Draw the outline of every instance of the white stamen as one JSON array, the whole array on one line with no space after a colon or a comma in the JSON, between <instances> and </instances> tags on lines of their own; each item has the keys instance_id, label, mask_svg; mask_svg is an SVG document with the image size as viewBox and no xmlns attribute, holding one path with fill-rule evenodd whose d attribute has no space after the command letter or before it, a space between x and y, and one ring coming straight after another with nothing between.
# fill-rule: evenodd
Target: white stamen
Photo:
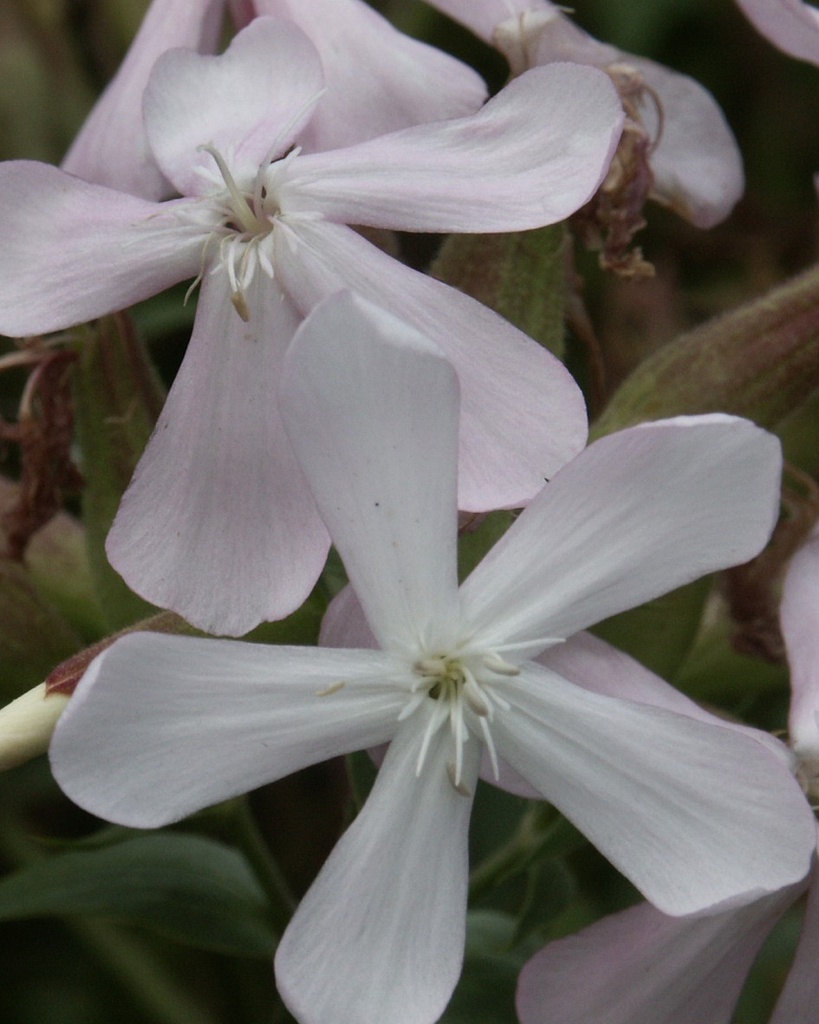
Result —
<instances>
[{"instance_id":1,"label":"white stamen","mask_svg":"<svg viewBox=\"0 0 819 1024\"><path fill-rule=\"evenodd\" d=\"M447 773L451 784L458 794L465 797L471 797L472 791L463 783L457 777L455 764L451 761L447 763Z\"/></svg>"},{"instance_id":2,"label":"white stamen","mask_svg":"<svg viewBox=\"0 0 819 1024\"><path fill-rule=\"evenodd\" d=\"M485 718L481 718L479 721L483 736L488 750L493 773L495 781L499 781L499 771L497 753L488 723Z\"/></svg>"},{"instance_id":3,"label":"white stamen","mask_svg":"<svg viewBox=\"0 0 819 1024\"><path fill-rule=\"evenodd\" d=\"M483 656L482 660L485 666L495 674L512 677L520 674L520 668L511 664L503 659L496 652L489 652Z\"/></svg>"},{"instance_id":4,"label":"white stamen","mask_svg":"<svg viewBox=\"0 0 819 1024\"><path fill-rule=\"evenodd\" d=\"M197 148L201 151L207 152L215 161L233 202L233 210L241 227L248 233L254 233L258 230L259 224L257 216L238 187L225 161L219 152L211 145L204 145Z\"/></svg>"}]
</instances>

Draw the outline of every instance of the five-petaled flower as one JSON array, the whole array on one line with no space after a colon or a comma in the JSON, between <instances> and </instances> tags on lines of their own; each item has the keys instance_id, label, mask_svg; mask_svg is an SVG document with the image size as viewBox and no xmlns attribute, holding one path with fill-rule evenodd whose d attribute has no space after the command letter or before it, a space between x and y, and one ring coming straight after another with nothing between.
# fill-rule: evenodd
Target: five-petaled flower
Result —
<instances>
[{"instance_id":1,"label":"five-petaled flower","mask_svg":"<svg viewBox=\"0 0 819 1024\"><path fill-rule=\"evenodd\" d=\"M791 773L762 742L721 725L608 691L614 651L580 633L587 626L718 568L748 559L765 544L778 510L779 442L747 421L719 415L665 421L622 431L590 446L557 473L459 589L457 578L458 381L455 371L431 342L390 315L345 292L320 304L298 331L286 358L282 384L282 414L297 456L351 580L334 628L362 631L355 612L355 594L378 649L302 648L141 634L120 639L92 663L57 726L50 753L55 776L69 796L98 815L136 827L154 827L333 755L390 742L374 788L295 914L280 943L276 964L279 989L298 1019L309 1024L428 1024L440 1016L458 978L463 951L469 817L478 775L515 791L535 791L558 807L650 898L671 915L740 903L796 881L806 873L814 840L813 818Z\"/></svg>"},{"instance_id":2,"label":"five-petaled flower","mask_svg":"<svg viewBox=\"0 0 819 1024\"><path fill-rule=\"evenodd\" d=\"M165 52L154 65L144 96L145 128L156 162L183 198L157 203L82 181L50 166L26 162L0 164L0 330L13 336L53 331L132 304L188 277L202 282L195 324L186 357L108 538L108 558L135 591L208 631L240 635L264 619L281 618L303 603L323 567L329 541L282 428L276 386L284 353L301 319L325 296L347 286L435 338L457 368L464 396L459 503L467 511L523 504L585 442L585 410L579 390L563 365L530 338L472 299L399 263L363 239L349 224L420 231L498 231L531 228L563 219L588 199L602 179L621 129L622 113L611 82L599 71L567 64L534 70L505 89L475 115L405 128L346 148L302 153L299 141L322 104L325 81L319 53L302 31L290 22L258 17L217 58L182 49Z\"/></svg>"}]
</instances>

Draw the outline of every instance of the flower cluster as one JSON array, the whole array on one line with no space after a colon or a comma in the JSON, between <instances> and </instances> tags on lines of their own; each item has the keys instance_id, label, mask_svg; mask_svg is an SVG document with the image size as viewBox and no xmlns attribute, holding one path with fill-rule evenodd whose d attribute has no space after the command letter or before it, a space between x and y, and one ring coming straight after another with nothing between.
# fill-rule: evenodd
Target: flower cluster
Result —
<instances>
[{"instance_id":1,"label":"flower cluster","mask_svg":"<svg viewBox=\"0 0 819 1024\"><path fill-rule=\"evenodd\" d=\"M651 198L704 229L726 218L744 189L739 149L716 102L695 80L591 38L549 0L434 0L434 5L505 55L512 77L492 95L472 67L399 31L362 0L153 0L131 49L58 167L24 159L0 163L0 331L17 339L63 332L41 345L66 344L82 364L97 328L76 332L185 282L195 313L184 357L150 436L105 526L107 559L134 593L164 612L63 661L49 681L0 712L0 765L8 767L48 749L53 779L76 806L120 827L155 830L341 755L368 752L378 772L356 815L278 931L274 978L283 1003L300 1024L432 1024L444 1014L465 963L472 807L487 787L542 805L588 841L646 901L547 945L522 968L516 1008L521 1023L727 1024L748 968L773 922L810 887L803 937L773 1022L808 1022L815 1017L819 899L814 895L819 724L815 636L819 589L819 544L782 517L782 448L763 414L753 423L718 366L720 398L711 405L663 406L663 390L589 442L585 394L559 356L524 331L497 295L500 276L522 277L517 241L553 231L552 291L574 302L563 222L597 232L606 266L633 277L650 272L631 242ZM793 684L789 746L768 732L704 707L590 629L670 596L672 620L690 613L673 602L696 591L686 646L731 604L732 586L776 601L769 580L795 551L780 607ZM675 377L697 389L701 350L752 363L732 325L669 346ZM465 277L454 282L408 265L401 239L453 234ZM810 60L796 22L816 26L814 9L786 1L775 31L763 4L739 3L786 51ZM324 613L318 644L304 643L292 623L313 602ZM503 525L459 576L459 557L487 523ZM815 346L816 331L796 296L780 304ZM284 619L273 643L236 638ZM111 370L98 402L111 402L124 377ZM793 359L794 331L782 330L780 366ZM479 248L486 235L507 245L503 258ZM734 570L708 599L706 576Z\"/></svg>"}]
</instances>

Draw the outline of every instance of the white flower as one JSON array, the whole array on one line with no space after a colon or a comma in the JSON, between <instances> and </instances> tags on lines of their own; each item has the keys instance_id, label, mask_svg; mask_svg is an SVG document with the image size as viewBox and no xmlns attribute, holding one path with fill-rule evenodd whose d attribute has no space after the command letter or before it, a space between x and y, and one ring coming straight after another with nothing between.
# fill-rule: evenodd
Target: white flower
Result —
<instances>
[{"instance_id":1,"label":"white flower","mask_svg":"<svg viewBox=\"0 0 819 1024\"><path fill-rule=\"evenodd\" d=\"M338 844L289 925L276 956L279 988L296 1017L311 1024L427 1024L441 1015L457 979L463 952L469 815L479 772L501 785L526 783L555 804L641 889L672 915L751 898L803 877L810 857L814 824L797 785L771 752L752 738L666 709L594 692L585 685L594 673L582 638L561 646L561 674L530 659L589 625L724 565L747 560L764 544L776 515L780 459L777 440L745 421L719 416L675 420L624 431L590 446L556 475L459 590L456 575L458 388L455 372L431 343L393 317L345 293L321 304L300 329L286 358L282 394L286 429L381 650L276 647L141 634L120 639L91 665L57 727L51 751L54 774L69 796L96 814L136 827L157 826L326 758L390 741L367 805Z\"/></svg>"}]
</instances>

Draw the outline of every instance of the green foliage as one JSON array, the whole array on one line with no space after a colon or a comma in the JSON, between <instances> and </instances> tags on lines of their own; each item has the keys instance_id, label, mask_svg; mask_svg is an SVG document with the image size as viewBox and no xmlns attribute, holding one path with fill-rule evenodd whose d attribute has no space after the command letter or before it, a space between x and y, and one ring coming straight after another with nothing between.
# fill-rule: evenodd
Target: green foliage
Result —
<instances>
[{"instance_id":1,"label":"green foliage","mask_svg":"<svg viewBox=\"0 0 819 1024\"><path fill-rule=\"evenodd\" d=\"M564 322L565 228L560 224L531 231L485 235L452 235L445 242L431 270L432 274L490 307L559 357L564 354Z\"/></svg>"},{"instance_id":2,"label":"green foliage","mask_svg":"<svg viewBox=\"0 0 819 1024\"><path fill-rule=\"evenodd\" d=\"M75 380L76 416L86 485L83 496L83 520L86 527L90 565L98 595L109 629L119 629L147 616L156 609L132 592L110 565L105 554L104 543L121 499L149 437L164 400L164 389L151 364L145 349L126 316L117 315L98 321L86 331L80 347L80 364Z\"/></svg>"},{"instance_id":3,"label":"green foliage","mask_svg":"<svg viewBox=\"0 0 819 1024\"><path fill-rule=\"evenodd\" d=\"M515 944L515 921L511 916L493 911L473 911L467 917L467 941L463 975L440 1024L518 1024L514 1006L514 994L520 969L537 948L537 943Z\"/></svg>"},{"instance_id":4,"label":"green foliage","mask_svg":"<svg viewBox=\"0 0 819 1024\"><path fill-rule=\"evenodd\" d=\"M193 835L168 832L135 837L115 845L61 854L31 863L0 881L0 921L40 916L98 915L139 925L195 947L254 957L271 956L277 940L267 915L265 894L241 853L222 844Z\"/></svg>"}]
</instances>

